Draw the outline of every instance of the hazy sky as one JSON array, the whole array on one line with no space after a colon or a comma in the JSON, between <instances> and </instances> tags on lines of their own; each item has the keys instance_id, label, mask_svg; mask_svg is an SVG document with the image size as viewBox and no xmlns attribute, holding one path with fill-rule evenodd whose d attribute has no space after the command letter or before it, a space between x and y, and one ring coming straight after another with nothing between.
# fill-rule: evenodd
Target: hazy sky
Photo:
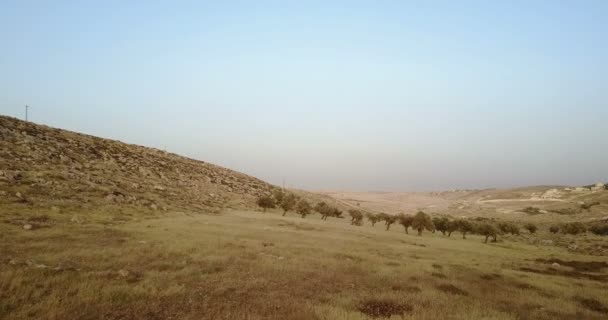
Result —
<instances>
[{"instance_id":1,"label":"hazy sky","mask_svg":"<svg viewBox=\"0 0 608 320\"><path fill-rule=\"evenodd\" d=\"M165 1L5 1L0 1L0 114L22 117L24 104L31 104L31 119L39 123L163 149L235 169L279 185L284 178L290 186L312 189L389 190L420 190L544 184L585 184L608 179L608 1Z\"/></svg>"}]
</instances>

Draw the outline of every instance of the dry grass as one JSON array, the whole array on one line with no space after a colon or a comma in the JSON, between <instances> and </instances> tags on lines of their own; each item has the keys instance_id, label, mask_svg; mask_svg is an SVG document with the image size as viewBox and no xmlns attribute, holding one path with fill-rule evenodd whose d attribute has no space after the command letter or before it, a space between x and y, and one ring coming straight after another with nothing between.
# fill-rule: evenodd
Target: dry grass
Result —
<instances>
[{"instance_id":1,"label":"dry grass","mask_svg":"<svg viewBox=\"0 0 608 320\"><path fill-rule=\"evenodd\" d=\"M386 231L366 225L362 227L351 226L343 219L321 220L316 216L303 219L293 215L282 218L278 212L227 211L220 215L212 215L174 212L146 217L137 212L81 212L87 221L79 223L70 221L73 214L22 211L1 211L0 228L0 318L15 319L369 319L376 317L390 317L397 319L603 319L608 303L605 258L574 254L560 247L541 247L509 240L495 244L483 244L481 238L472 235L467 240L427 233L422 236L406 235L399 229ZM24 230L14 220L48 224L43 228ZM546 262L557 262L562 265L557 269ZM548 270L553 267L557 272L536 272Z\"/></svg>"}]
</instances>

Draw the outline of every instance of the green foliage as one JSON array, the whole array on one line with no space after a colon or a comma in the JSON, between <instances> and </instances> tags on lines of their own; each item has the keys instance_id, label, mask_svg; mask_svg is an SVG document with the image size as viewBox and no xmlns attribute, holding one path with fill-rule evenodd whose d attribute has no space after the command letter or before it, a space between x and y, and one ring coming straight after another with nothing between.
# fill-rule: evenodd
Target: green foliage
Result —
<instances>
[{"instance_id":1,"label":"green foliage","mask_svg":"<svg viewBox=\"0 0 608 320\"><path fill-rule=\"evenodd\" d=\"M293 210L293 209L296 205L298 200L296 195L292 193L288 193L288 194L283 196L281 201L280 206L283 210L283 216L285 216L288 211Z\"/></svg>"},{"instance_id":2,"label":"green foliage","mask_svg":"<svg viewBox=\"0 0 608 320\"><path fill-rule=\"evenodd\" d=\"M256 204L262 208L264 212L269 208L275 208L276 204L274 199L270 196L266 195L262 195L264 196L259 197Z\"/></svg>"},{"instance_id":3,"label":"green foliage","mask_svg":"<svg viewBox=\"0 0 608 320\"><path fill-rule=\"evenodd\" d=\"M304 218L312 212L312 207L308 201L304 199L301 199L296 206L296 212L301 215L302 218Z\"/></svg>"},{"instance_id":4,"label":"green foliage","mask_svg":"<svg viewBox=\"0 0 608 320\"><path fill-rule=\"evenodd\" d=\"M528 223L524 225L524 228L530 232L530 234L532 234L536 233L537 229L538 229L537 226L532 223Z\"/></svg>"},{"instance_id":5,"label":"green foliage","mask_svg":"<svg viewBox=\"0 0 608 320\"><path fill-rule=\"evenodd\" d=\"M412 224L414 217L410 215L407 215L401 214L398 216L399 224L400 224L404 227L406 235L408 232L408 228L412 226Z\"/></svg>"},{"instance_id":6,"label":"green foliage","mask_svg":"<svg viewBox=\"0 0 608 320\"><path fill-rule=\"evenodd\" d=\"M585 233L587 229L586 228L584 224L579 222L570 222L572 223L567 223L562 225L560 228L561 232L565 234L577 235L583 233Z\"/></svg>"},{"instance_id":7,"label":"green foliage","mask_svg":"<svg viewBox=\"0 0 608 320\"><path fill-rule=\"evenodd\" d=\"M425 230L431 231L435 230L435 227L432 220L431 219L427 214L421 211L419 211L413 218L412 223L412 227L416 230L418 231L418 235L421 235L423 230L427 229Z\"/></svg>"},{"instance_id":8,"label":"green foliage","mask_svg":"<svg viewBox=\"0 0 608 320\"><path fill-rule=\"evenodd\" d=\"M488 239L491 237L493 238L493 242L496 242L497 240L498 229L492 224L488 223L481 223L477 228L476 232L481 235L486 237L484 243L487 243Z\"/></svg>"}]
</instances>

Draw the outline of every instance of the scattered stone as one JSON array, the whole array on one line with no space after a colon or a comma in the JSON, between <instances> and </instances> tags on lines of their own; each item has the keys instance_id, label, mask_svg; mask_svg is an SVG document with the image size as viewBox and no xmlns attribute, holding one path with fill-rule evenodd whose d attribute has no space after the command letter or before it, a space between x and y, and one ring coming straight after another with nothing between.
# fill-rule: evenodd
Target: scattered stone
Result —
<instances>
[{"instance_id":1,"label":"scattered stone","mask_svg":"<svg viewBox=\"0 0 608 320\"><path fill-rule=\"evenodd\" d=\"M118 271L118 275L124 278L128 277L130 274L130 272L126 270L122 269Z\"/></svg>"},{"instance_id":2,"label":"scattered stone","mask_svg":"<svg viewBox=\"0 0 608 320\"><path fill-rule=\"evenodd\" d=\"M79 217L80 216L74 215L70 220L70 222L80 224L83 222Z\"/></svg>"},{"instance_id":3,"label":"scattered stone","mask_svg":"<svg viewBox=\"0 0 608 320\"><path fill-rule=\"evenodd\" d=\"M568 247L569 250L576 251L578 249L578 245L574 244L570 244Z\"/></svg>"},{"instance_id":4,"label":"scattered stone","mask_svg":"<svg viewBox=\"0 0 608 320\"><path fill-rule=\"evenodd\" d=\"M18 198L23 198L22 194L19 192L18 192L14 195Z\"/></svg>"},{"instance_id":5,"label":"scattered stone","mask_svg":"<svg viewBox=\"0 0 608 320\"><path fill-rule=\"evenodd\" d=\"M19 261L15 260L16 259L12 259L7 263L10 265L15 265L19 264Z\"/></svg>"},{"instance_id":6,"label":"scattered stone","mask_svg":"<svg viewBox=\"0 0 608 320\"><path fill-rule=\"evenodd\" d=\"M33 227L33 225L29 224L25 224L24 226L23 224L23 229L26 230L31 230Z\"/></svg>"},{"instance_id":7,"label":"scattered stone","mask_svg":"<svg viewBox=\"0 0 608 320\"><path fill-rule=\"evenodd\" d=\"M166 188L160 185L156 185L155 184L154 189L160 191L165 191L166 189Z\"/></svg>"},{"instance_id":8,"label":"scattered stone","mask_svg":"<svg viewBox=\"0 0 608 320\"><path fill-rule=\"evenodd\" d=\"M552 264L552 267L559 268L561 265L558 263L556 262Z\"/></svg>"}]
</instances>

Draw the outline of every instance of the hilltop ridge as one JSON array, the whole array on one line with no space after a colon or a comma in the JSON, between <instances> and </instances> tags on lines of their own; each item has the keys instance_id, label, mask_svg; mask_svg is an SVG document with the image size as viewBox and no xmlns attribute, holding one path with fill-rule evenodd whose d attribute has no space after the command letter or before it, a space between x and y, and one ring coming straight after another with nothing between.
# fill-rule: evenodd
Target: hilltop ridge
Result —
<instances>
[{"instance_id":1,"label":"hilltop ridge","mask_svg":"<svg viewBox=\"0 0 608 320\"><path fill-rule=\"evenodd\" d=\"M274 186L254 177L205 162L188 158L156 149L49 127L0 115L0 205L27 205L34 208L45 207L73 209L112 206L129 206L142 209L211 211L227 206L241 208L253 207L257 196L271 190Z\"/></svg>"}]
</instances>

